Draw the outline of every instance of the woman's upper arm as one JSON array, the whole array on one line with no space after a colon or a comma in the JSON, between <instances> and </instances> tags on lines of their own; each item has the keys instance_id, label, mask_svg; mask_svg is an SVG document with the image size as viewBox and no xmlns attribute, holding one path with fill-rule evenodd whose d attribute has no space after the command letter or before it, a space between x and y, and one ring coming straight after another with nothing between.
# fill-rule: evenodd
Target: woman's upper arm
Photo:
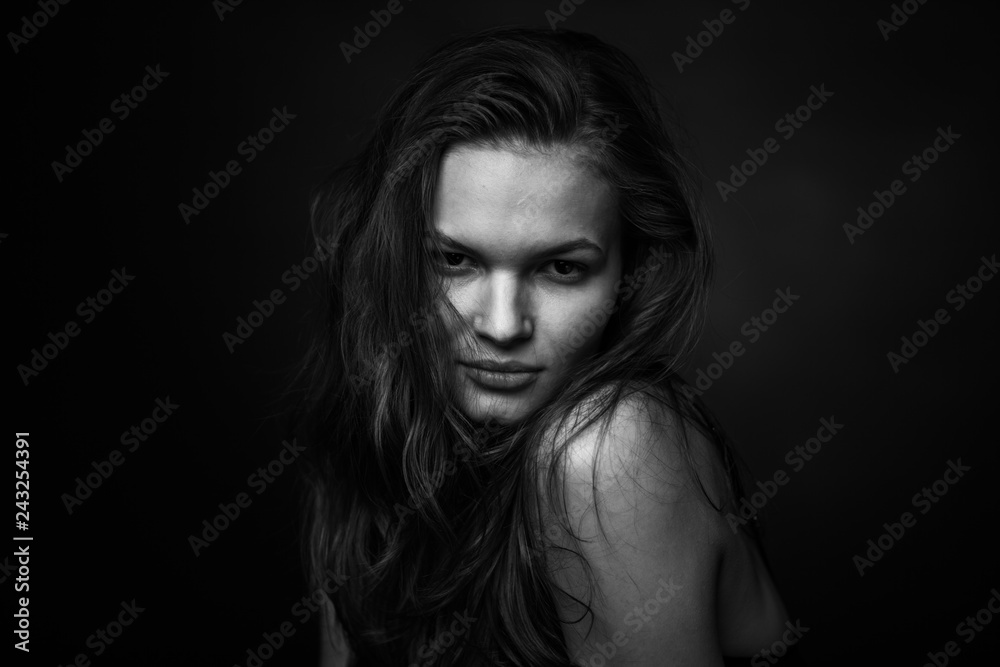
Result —
<instances>
[{"instance_id":1,"label":"woman's upper arm","mask_svg":"<svg viewBox=\"0 0 1000 667\"><path fill-rule=\"evenodd\" d=\"M622 402L611 417L604 438L595 424L570 442L566 451L564 484L566 507L576 537L548 530L558 545L582 553L592 570L593 590L578 559L561 551L550 552L550 568L555 584L575 598L589 600L593 615L593 629L582 606L557 593L563 622L580 620L563 626L571 661L587 665L598 654L610 664L723 666L716 616L717 584L728 526L705 496L680 443L679 424L643 396L633 395ZM718 484L710 465L699 472L706 490Z\"/></svg>"},{"instance_id":2,"label":"woman's upper arm","mask_svg":"<svg viewBox=\"0 0 1000 667\"><path fill-rule=\"evenodd\" d=\"M783 602L757 545L743 532L735 532L727 542L723 557L723 565L720 572L720 585L718 607L721 643L725 654L736 656L752 656L778 639L786 631L785 622L789 619Z\"/></svg>"},{"instance_id":3,"label":"woman's upper arm","mask_svg":"<svg viewBox=\"0 0 1000 667\"><path fill-rule=\"evenodd\" d=\"M349 647L336 620L336 611L330 599L324 595L324 605L322 611L320 625L320 640L321 644L320 657L320 667L350 667L352 660L352 655Z\"/></svg>"}]
</instances>

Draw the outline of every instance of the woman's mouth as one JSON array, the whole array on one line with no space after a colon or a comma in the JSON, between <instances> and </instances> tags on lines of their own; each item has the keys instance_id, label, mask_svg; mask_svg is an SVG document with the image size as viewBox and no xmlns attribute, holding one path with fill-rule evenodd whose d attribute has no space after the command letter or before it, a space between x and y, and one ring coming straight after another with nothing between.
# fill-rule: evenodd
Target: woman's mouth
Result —
<instances>
[{"instance_id":1,"label":"woman's mouth","mask_svg":"<svg viewBox=\"0 0 1000 667\"><path fill-rule=\"evenodd\" d=\"M533 368L518 364L492 364L494 370L475 365L459 362L464 368L468 377L475 383L483 388L496 391L515 391L522 390L533 384L543 369ZM517 370L503 370L507 368Z\"/></svg>"}]
</instances>

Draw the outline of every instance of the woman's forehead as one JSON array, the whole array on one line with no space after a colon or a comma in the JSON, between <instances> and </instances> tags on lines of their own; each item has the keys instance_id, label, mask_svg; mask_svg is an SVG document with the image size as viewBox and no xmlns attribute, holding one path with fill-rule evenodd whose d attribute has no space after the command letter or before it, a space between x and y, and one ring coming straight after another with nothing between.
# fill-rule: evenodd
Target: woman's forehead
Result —
<instances>
[{"instance_id":1,"label":"woman's forehead","mask_svg":"<svg viewBox=\"0 0 1000 667\"><path fill-rule=\"evenodd\" d=\"M450 150L442 159L434 196L433 221L435 229L450 236L471 234L477 236L525 234L537 237L564 236L569 233L597 236L605 245L617 230L617 208L613 189L581 158L578 150L565 146L546 151L518 150L479 146L463 146Z\"/></svg>"}]
</instances>

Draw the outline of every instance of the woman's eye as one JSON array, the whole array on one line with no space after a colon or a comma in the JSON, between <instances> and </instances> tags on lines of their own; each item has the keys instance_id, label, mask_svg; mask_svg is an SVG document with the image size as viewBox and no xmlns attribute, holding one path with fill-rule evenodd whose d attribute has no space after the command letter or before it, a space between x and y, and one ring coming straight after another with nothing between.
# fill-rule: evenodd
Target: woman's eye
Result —
<instances>
[{"instance_id":1,"label":"woman's eye","mask_svg":"<svg viewBox=\"0 0 1000 667\"><path fill-rule=\"evenodd\" d=\"M564 260L556 260L550 263L554 270L553 272L557 279L563 282L571 282L582 279L586 271L586 267L577 263Z\"/></svg>"},{"instance_id":2,"label":"woman's eye","mask_svg":"<svg viewBox=\"0 0 1000 667\"><path fill-rule=\"evenodd\" d=\"M558 282L571 283L583 280L587 271L587 267L579 263L565 260L553 260L542 267L541 273ZM465 254L452 252L439 252L439 267L446 271L462 271L476 268L475 262ZM551 270L545 269L551 266Z\"/></svg>"},{"instance_id":3,"label":"woman's eye","mask_svg":"<svg viewBox=\"0 0 1000 667\"><path fill-rule=\"evenodd\" d=\"M462 265L463 260L468 258L464 255L459 253L449 252L441 252L439 255L441 265L445 268L464 268Z\"/></svg>"}]
</instances>

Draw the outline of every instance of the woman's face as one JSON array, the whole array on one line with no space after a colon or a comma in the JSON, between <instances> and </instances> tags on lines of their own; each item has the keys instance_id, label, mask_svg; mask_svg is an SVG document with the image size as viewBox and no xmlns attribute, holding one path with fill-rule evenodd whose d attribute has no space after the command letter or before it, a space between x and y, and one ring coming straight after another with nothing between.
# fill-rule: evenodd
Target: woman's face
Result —
<instances>
[{"instance_id":1,"label":"woman's face","mask_svg":"<svg viewBox=\"0 0 1000 667\"><path fill-rule=\"evenodd\" d=\"M620 229L614 194L610 188L566 147L544 153L459 145L446 153L442 160L433 203L432 227L443 250L438 262L447 295L471 331L453 325L453 375L461 408L474 421L494 420L509 424L522 419L565 386L576 364L596 350L616 298L615 284L621 277Z\"/></svg>"}]
</instances>

